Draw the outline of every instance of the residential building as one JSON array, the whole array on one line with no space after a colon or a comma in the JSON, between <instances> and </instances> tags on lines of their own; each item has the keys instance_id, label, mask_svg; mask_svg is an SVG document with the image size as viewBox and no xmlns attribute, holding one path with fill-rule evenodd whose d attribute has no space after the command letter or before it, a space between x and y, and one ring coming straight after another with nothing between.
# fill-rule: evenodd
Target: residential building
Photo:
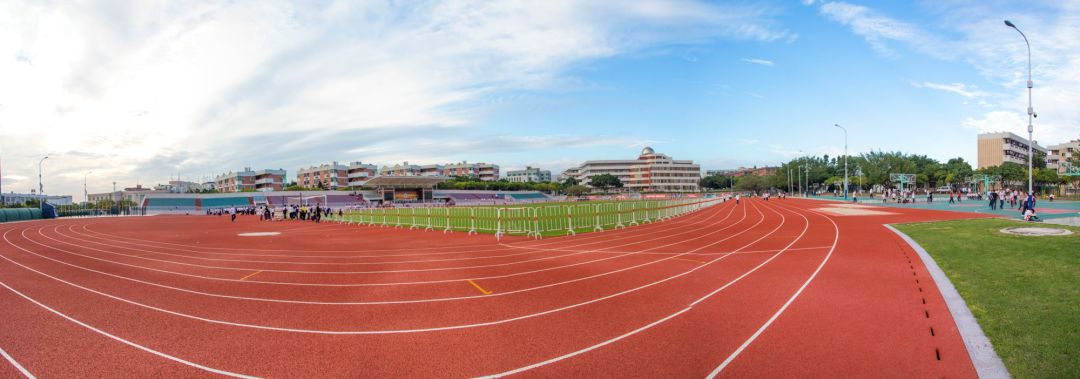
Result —
<instances>
[{"instance_id":1,"label":"residential building","mask_svg":"<svg viewBox=\"0 0 1080 379\"><path fill-rule=\"evenodd\" d=\"M449 177L458 176L467 176L475 177L483 181L495 181L499 180L499 165L483 163L469 163L465 162L445 164L417 165L411 165L407 161L402 164L396 164L393 166L383 166L379 171L379 175L390 176L445 176Z\"/></svg>"},{"instance_id":2,"label":"residential building","mask_svg":"<svg viewBox=\"0 0 1080 379\"><path fill-rule=\"evenodd\" d=\"M645 147L637 159L625 160L598 160L586 161L582 165L566 170L562 176L577 179L580 183L588 185L593 176L604 174L610 174L620 179L623 184L625 190L633 192L698 192L701 175L700 166L688 160L675 160L666 155L657 153L650 147Z\"/></svg>"},{"instance_id":3,"label":"residential building","mask_svg":"<svg viewBox=\"0 0 1080 379\"><path fill-rule=\"evenodd\" d=\"M349 164L347 169L348 187L358 188L362 186L370 179L378 175L379 169L375 164L363 164L362 162L356 161Z\"/></svg>"},{"instance_id":4,"label":"residential building","mask_svg":"<svg viewBox=\"0 0 1080 379\"><path fill-rule=\"evenodd\" d=\"M379 175L386 176L420 176L421 167L417 165L410 165L408 161L406 161L402 164L396 164L393 166L384 166L379 169Z\"/></svg>"},{"instance_id":5,"label":"residential building","mask_svg":"<svg viewBox=\"0 0 1080 379\"><path fill-rule=\"evenodd\" d=\"M1000 132L998 133L983 133L978 135L977 144L978 155L977 164L977 168L982 168L1000 165L1005 162L1011 162L1027 166L1028 159L1028 140L1011 132ZM1032 147L1036 151L1046 155L1047 149L1039 146L1036 140Z\"/></svg>"},{"instance_id":6,"label":"residential building","mask_svg":"<svg viewBox=\"0 0 1080 379\"><path fill-rule=\"evenodd\" d=\"M445 176L452 177L456 176L475 177L482 181L498 181L500 177L499 165L483 163L469 163L464 161L459 163L452 163L444 165L441 171L441 176Z\"/></svg>"},{"instance_id":7,"label":"residential building","mask_svg":"<svg viewBox=\"0 0 1080 379\"><path fill-rule=\"evenodd\" d=\"M506 178L511 182L550 182L552 177L550 170L540 170L539 168L535 168L528 166L522 170L515 170L507 171Z\"/></svg>"},{"instance_id":8,"label":"residential building","mask_svg":"<svg viewBox=\"0 0 1080 379\"><path fill-rule=\"evenodd\" d=\"M1080 162L1073 160L1073 154L1080 150L1080 138L1064 143L1048 146L1049 152L1047 156L1047 168L1054 169L1060 174L1065 173L1080 167Z\"/></svg>"},{"instance_id":9,"label":"residential building","mask_svg":"<svg viewBox=\"0 0 1080 379\"><path fill-rule=\"evenodd\" d=\"M343 189L349 186L349 176L348 178L349 167L335 162L329 163L298 170L296 182L299 186L309 188L319 188L329 190Z\"/></svg>"},{"instance_id":10,"label":"residential building","mask_svg":"<svg viewBox=\"0 0 1080 379\"><path fill-rule=\"evenodd\" d=\"M281 191L285 188L285 179L287 175L286 171L283 169L272 170L274 169L266 169L255 172L255 190L260 192Z\"/></svg>"},{"instance_id":11,"label":"residential building","mask_svg":"<svg viewBox=\"0 0 1080 379\"><path fill-rule=\"evenodd\" d=\"M230 172L215 177L214 183L214 187L217 191L231 193L249 191L279 191L283 189L286 172L284 169L267 169L255 171L249 167L245 167L243 171L235 172Z\"/></svg>"}]
</instances>

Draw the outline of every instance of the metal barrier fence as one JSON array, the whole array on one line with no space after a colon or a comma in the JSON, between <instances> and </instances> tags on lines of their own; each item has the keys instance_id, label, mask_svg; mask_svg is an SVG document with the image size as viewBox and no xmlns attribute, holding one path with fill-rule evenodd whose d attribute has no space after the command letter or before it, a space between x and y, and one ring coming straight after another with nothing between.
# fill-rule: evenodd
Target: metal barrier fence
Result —
<instances>
[{"instance_id":1,"label":"metal barrier fence","mask_svg":"<svg viewBox=\"0 0 1080 379\"><path fill-rule=\"evenodd\" d=\"M721 198L704 199L651 200L527 206L471 207L380 208L374 208L346 211L342 216L332 215L329 219L342 223L451 232L464 231L470 234L483 233L495 234L498 239L505 235L521 235L536 238L553 235L573 235L579 232L613 229L664 220L715 205L725 200Z\"/></svg>"}]
</instances>

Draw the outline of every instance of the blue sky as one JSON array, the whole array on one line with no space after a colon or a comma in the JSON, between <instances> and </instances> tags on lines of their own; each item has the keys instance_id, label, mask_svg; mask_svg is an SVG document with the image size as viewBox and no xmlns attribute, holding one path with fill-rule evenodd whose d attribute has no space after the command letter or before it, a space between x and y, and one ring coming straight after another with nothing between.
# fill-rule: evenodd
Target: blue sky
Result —
<instances>
[{"instance_id":1,"label":"blue sky","mask_svg":"<svg viewBox=\"0 0 1080 379\"><path fill-rule=\"evenodd\" d=\"M441 163L464 160L499 163L504 170L531 165L558 171L587 159L633 158L645 144L678 159L694 159L708 169L775 164L800 154L842 153L842 133L831 125L838 123L849 128L851 153L894 149L943 159L960 156L973 161L978 131L1025 131L1024 46L1019 34L1001 24L1004 17L1014 20L1034 43L1036 140L1055 143L1080 136L1080 2L918 1L914 2L810 1L715 2L690 0L495 2L461 0L436 2L293 2L261 1L207 2L91 2L77 5L11 1L0 6L0 83L0 144L4 190L24 191L36 185L37 159L48 153L46 192L78 194L86 173L90 192L109 190L112 182L154 184L177 174L188 180L242 168L285 168L292 176L298 168L330 161Z\"/></svg>"}]
</instances>

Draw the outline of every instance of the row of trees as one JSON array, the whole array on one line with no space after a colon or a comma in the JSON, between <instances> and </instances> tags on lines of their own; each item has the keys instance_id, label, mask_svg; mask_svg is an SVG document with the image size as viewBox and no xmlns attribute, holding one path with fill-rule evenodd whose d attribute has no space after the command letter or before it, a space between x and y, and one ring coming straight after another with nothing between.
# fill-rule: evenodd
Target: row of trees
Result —
<instances>
[{"instance_id":1,"label":"row of trees","mask_svg":"<svg viewBox=\"0 0 1080 379\"><path fill-rule=\"evenodd\" d=\"M906 154L899 152L871 152L855 156L847 156L850 191L866 190L876 187L893 188L894 184L889 175L895 173L914 174L918 188L931 189L946 186L956 189L968 186L974 174L998 175L1001 179L997 186L1024 186L1028 177L1026 166L1008 162L1001 165L975 170L962 158L954 158L941 162L923 155ZM797 158L782 164L774 174L766 176L750 176L732 177L724 175L716 175L703 178L700 184L704 189L717 190L731 189L758 192L771 188L787 191L789 187L796 192L801 188L822 191L834 190L842 191L844 178L844 156L832 157L825 155L820 157L810 156ZM1034 182L1039 186L1051 186L1078 180L1059 176L1055 170L1046 168L1045 156L1037 156L1033 163ZM1080 161L1080 156L1074 159Z\"/></svg>"}]
</instances>

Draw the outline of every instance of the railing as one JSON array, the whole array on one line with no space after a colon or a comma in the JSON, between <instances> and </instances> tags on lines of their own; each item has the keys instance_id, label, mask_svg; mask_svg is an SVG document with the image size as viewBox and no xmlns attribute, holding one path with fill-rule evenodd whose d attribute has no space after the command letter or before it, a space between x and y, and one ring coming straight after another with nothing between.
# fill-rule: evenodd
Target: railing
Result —
<instances>
[{"instance_id":1,"label":"railing","mask_svg":"<svg viewBox=\"0 0 1080 379\"><path fill-rule=\"evenodd\" d=\"M495 234L498 239L505 235L519 235L537 238L555 235L572 235L582 232L607 230L665 220L718 204L725 200L721 198L706 199L687 199L640 201L625 201L555 205L478 207L376 208L346 211L342 216L333 215L330 219L342 223L413 229L440 230L444 232L463 231L471 234L482 233Z\"/></svg>"}]
</instances>

